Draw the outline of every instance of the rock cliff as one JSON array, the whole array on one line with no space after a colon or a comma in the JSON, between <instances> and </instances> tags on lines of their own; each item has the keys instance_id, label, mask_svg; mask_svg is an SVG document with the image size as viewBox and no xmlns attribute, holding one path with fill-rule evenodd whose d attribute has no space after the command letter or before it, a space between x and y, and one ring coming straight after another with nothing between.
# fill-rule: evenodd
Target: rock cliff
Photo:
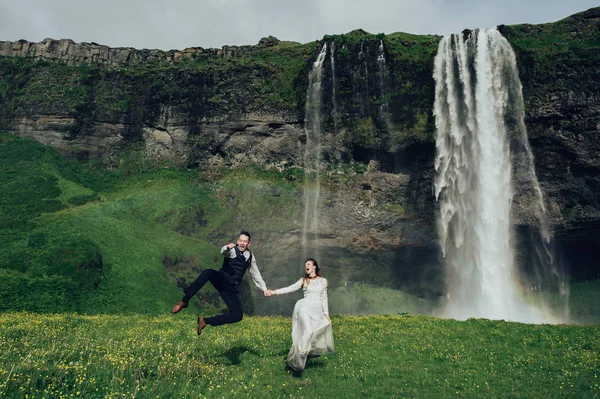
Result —
<instances>
[{"instance_id":1,"label":"rock cliff","mask_svg":"<svg viewBox=\"0 0 600 399\"><path fill-rule=\"evenodd\" d=\"M233 57L249 50L253 46L225 46L220 49L195 47L178 50L165 51L152 49L113 48L95 43L77 43L69 39L63 39L57 40L48 38L39 43L20 40L15 42L7 41L0 41L0 56L8 56L27 57L36 60L46 60L61 61L71 65L78 65L88 63L96 63L113 68L117 68L127 65L149 62L171 63L187 59L194 59L201 55L206 55L212 57ZM276 45L278 41L276 38L265 38L260 41L259 46L269 46Z\"/></svg>"},{"instance_id":2,"label":"rock cliff","mask_svg":"<svg viewBox=\"0 0 600 399\"><path fill-rule=\"evenodd\" d=\"M249 162L282 170L302 166L306 139L304 120L308 72L324 44L328 47L324 63L323 152L330 169L324 188L323 244L333 257L342 247L373 257L373 261L399 265L392 274L411 285L439 272L440 262L435 233L435 202L432 192L435 129L432 113L434 90L432 70L439 37L402 34L374 35L359 30L342 35L327 36L318 42L298 44L265 37L258 45L215 49L192 48L179 51L139 50L48 39L40 43L0 41L0 128L62 149L81 158L100 156L109 167L118 165L118 153L132 143L141 147L150 158L182 167L230 167ZM592 254L600 228L600 7L549 24L504 26L498 27L517 53L526 106L526 122L535 159L535 166L548 206L551 224L558 235L560 255L572 258L576 249ZM516 190L515 203L516 222L527 230L527 202ZM290 234L282 240L292 247L299 240L294 226L290 226ZM416 258L420 260L421 270L410 269ZM431 290L434 295L441 293L440 281ZM381 248L390 249L381 256Z\"/></svg>"}]
</instances>

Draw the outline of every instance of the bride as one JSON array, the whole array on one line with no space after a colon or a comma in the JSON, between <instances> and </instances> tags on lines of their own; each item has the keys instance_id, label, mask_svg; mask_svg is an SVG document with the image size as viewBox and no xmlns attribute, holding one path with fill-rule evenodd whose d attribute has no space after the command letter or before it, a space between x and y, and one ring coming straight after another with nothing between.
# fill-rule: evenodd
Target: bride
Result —
<instances>
[{"instance_id":1,"label":"bride","mask_svg":"<svg viewBox=\"0 0 600 399\"><path fill-rule=\"evenodd\" d=\"M308 356L317 356L334 351L333 337L328 308L327 287L327 280L322 277L318 264L315 259L310 258L305 261L305 276L290 286L272 291L264 292L267 296L284 294L294 292L302 288L304 293L304 298L297 301L295 305L292 317L292 347L288 353L287 364L296 371L304 370Z\"/></svg>"}]
</instances>

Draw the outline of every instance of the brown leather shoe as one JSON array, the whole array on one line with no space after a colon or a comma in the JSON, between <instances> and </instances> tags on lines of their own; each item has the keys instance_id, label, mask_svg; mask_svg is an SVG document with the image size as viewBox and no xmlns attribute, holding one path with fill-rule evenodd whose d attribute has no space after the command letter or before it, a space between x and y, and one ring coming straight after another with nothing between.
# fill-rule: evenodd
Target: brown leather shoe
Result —
<instances>
[{"instance_id":1,"label":"brown leather shoe","mask_svg":"<svg viewBox=\"0 0 600 399\"><path fill-rule=\"evenodd\" d=\"M200 316L199 315L198 320L197 334L200 335L202 331L207 325L207 324L204 318Z\"/></svg>"},{"instance_id":2,"label":"brown leather shoe","mask_svg":"<svg viewBox=\"0 0 600 399\"><path fill-rule=\"evenodd\" d=\"M170 312L174 314L180 312L183 308L187 308L188 307L188 303L181 301L180 300L177 304L176 303Z\"/></svg>"}]
</instances>

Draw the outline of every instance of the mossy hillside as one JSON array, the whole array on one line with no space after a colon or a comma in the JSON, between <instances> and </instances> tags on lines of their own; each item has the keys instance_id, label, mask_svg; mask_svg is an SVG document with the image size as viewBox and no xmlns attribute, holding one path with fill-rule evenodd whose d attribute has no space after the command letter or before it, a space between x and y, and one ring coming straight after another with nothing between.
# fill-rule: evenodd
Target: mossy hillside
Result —
<instances>
[{"instance_id":1,"label":"mossy hillside","mask_svg":"<svg viewBox=\"0 0 600 399\"><path fill-rule=\"evenodd\" d=\"M62 158L57 151L28 140L22 140L10 135L2 135L0 150L2 186L6 188L2 193L0 271L2 275L2 309L25 309L41 311L75 310L88 311L158 311L155 300L163 304L177 296L177 286L168 280L162 262L164 256L185 255L207 252L214 248L207 243L187 238L149 221L136 209L147 208L139 197L149 203L164 190L176 191L177 183L158 185L136 195L116 194L124 182L119 182L119 173L97 168L93 165L83 165ZM165 182L172 177L156 172Z\"/></svg>"},{"instance_id":2,"label":"mossy hillside","mask_svg":"<svg viewBox=\"0 0 600 399\"><path fill-rule=\"evenodd\" d=\"M414 143L432 142L434 129L431 108L434 92L434 82L432 76L432 67L439 37L411 35L406 33L382 34L370 34L360 29L346 34L325 36L316 52L327 42L328 52L323 64L324 84L324 103L321 108L324 119L324 129L331 133L341 134L341 141L350 152L350 158L363 161L375 158L385 160L385 154L393 153Z\"/></svg>"},{"instance_id":3,"label":"mossy hillside","mask_svg":"<svg viewBox=\"0 0 600 399\"><path fill-rule=\"evenodd\" d=\"M222 221L221 227L223 231L237 232L241 226L246 226L248 231L253 231L260 237L267 234L271 237L275 237L285 230L298 226L303 211L301 200L303 176L295 169L288 169L282 173L274 169L265 170L257 166L250 166L234 169L226 172L218 183L212 195L213 200L225 207L229 210L228 218Z\"/></svg>"},{"instance_id":4,"label":"mossy hillside","mask_svg":"<svg viewBox=\"0 0 600 399\"><path fill-rule=\"evenodd\" d=\"M310 66L309 58L317 43L308 43L304 45L296 42L289 42L281 41L277 45L264 48L259 52L252 53L247 60L243 58L239 61L250 66L257 65L273 70L272 80L268 82L268 86L262 89L262 96L257 96L258 103L254 105L259 109L269 109L273 107L277 109L292 111L301 116L304 110L306 81L305 77Z\"/></svg>"},{"instance_id":5,"label":"mossy hillside","mask_svg":"<svg viewBox=\"0 0 600 399\"><path fill-rule=\"evenodd\" d=\"M414 142L433 141L435 128L431 110L434 98L435 86L433 79L433 63L440 37L433 35L414 35L403 33L395 33L386 37L388 56L391 61L393 80L389 101L393 124L390 130L391 146L401 144Z\"/></svg>"},{"instance_id":6,"label":"mossy hillside","mask_svg":"<svg viewBox=\"0 0 600 399\"><path fill-rule=\"evenodd\" d=\"M549 67L547 61L555 55L573 52L581 54L593 51L598 48L598 41L600 37L600 33L597 28L597 20L600 7L596 7L573 15L555 22L535 25L528 24L508 25L502 25L500 29L507 37L513 46L520 50L527 50L533 55L538 67Z\"/></svg>"},{"instance_id":7,"label":"mossy hillside","mask_svg":"<svg viewBox=\"0 0 600 399\"><path fill-rule=\"evenodd\" d=\"M595 92L594 79L587 79L587 75L594 74L595 67L600 61L600 32L597 21L600 6L571 16L552 23L534 25L526 24L501 26L500 31L512 45L517 55L521 80L523 81L525 98L543 95L547 92L552 92L568 90L575 90L582 93Z\"/></svg>"},{"instance_id":8,"label":"mossy hillside","mask_svg":"<svg viewBox=\"0 0 600 399\"><path fill-rule=\"evenodd\" d=\"M159 312L182 295L177 283L189 284L205 267L219 268L220 260L218 246L235 240L238 232L244 228L277 236L278 232L289 227L290 220L298 219L298 183L292 170L283 175L250 167L231 171L217 178L196 172L152 166L137 158L135 149L123 157L122 169L111 171L97 167L93 162L85 165L64 158L54 149L9 135L2 135L0 158L2 162L2 202L0 267L4 277L2 295L4 308L43 311L72 310L94 312ZM209 292L201 298L209 303L218 302L218 294ZM182 259L187 259L187 268L164 268L169 264L179 264Z\"/></svg>"},{"instance_id":9,"label":"mossy hillside","mask_svg":"<svg viewBox=\"0 0 600 399\"><path fill-rule=\"evenodd\" d=\"M51 298L72 309L76 308L81 294L97 287L102 276L104 267L98 247L91 241L77 238L71 235L49 236L42 231L36 230L34 220L44 214L58 212L71 206L71 202L84 203L94 198L93 190L111 184L110 178L103 178L102 173L92 169L76 171L64 166L67 162L55 151L47 149L36 143L25 142L13 136L1 135L0 140L2 170L0 174L2 185L2 211L0 215L0 238L3 244L0 259L2 266L3 306L52 310L56 309L45 300ZM62 167L70 178L68 182L56 171ZM24 272L31 278L21 280ZM65 188L64 194L60 187ZM35 300L44 297L41 301Z\"/></svg>"},{"instance_id":10,"label":"mossy hillside","mask_svg":"<svg viewBox=\"0 0 600 399\"><path fill-rule=\"evenodd\" d=\"M515 49L523 91L529 140L535 156L536 172L546 196L561 206L560 220L564 218L564 223L573 227L584 226L591 220L596 220L599 203L597 195L600 182L598 161L595 155L598 151L597 116L600 111L598 96L600 89L599 69L600 61L600 6L550 24L503 26L499 29Z\"/></svg>"},{"instance_id":11,"label":"mossy hillside","mask_svg":"<svg viewBox=\"0 0 600 399\"><path fill-rule=\"evenodd\" d=\"M341 140L349 152L344 156L364 161L375 158L385 159L386 155L416 143L432 143L434 129L431 107L434 95L433 62L440 36L399 33L374 35L357 29L346 34L325 36L322 40L305 44L273 40L264 45L225 48L222 55L217 56L209 52L195 53L193 57L169 63L153 61L127 64L109 69L95 64L71 66L49 61L34 63L31 59L14 57L0 59L0 116L3 127L9 127L17 117L35 114L52 114L75 116L75 124L63 128L71 135L87 134L94 130L94 122L124 123L124 136L131 138L139 138L143 126L174 122L186 125L196 132L200 121L231 119L254 113L283 116L287 120L303 120L309 69L324 43L335 44L336 96L332 95L334 82L329 54L324 61L324 130L341 134ZM500 30L508 39L517 53L526 98L539 98L546 93L562 92L575 89L586 93L596 93L593 76L586 77L597 62L599 36L595 16L597 8L550 24L501 26ZM380 43L385 51L385 73L381 76L377 60ZM170 110L167 121L163 112L165 107Z\"/></svg>"},{"instance_id":12,"label":"mossy hillside","mask_svg":"<svg viewBox=\"0 0 600 399\"><path fill-rule=\"evenodd\" d=\"M291 319L281 317L247 317L239 323L214 328L208 327L199 338L195 331L195 315L185 310L179 315L113 315L43 314L12 312L0 315L0 339L3 349L0 353L0 394L4 397L44 397L77 396L95 398L134 396L139 398L162 397L195 398L199 397L304 398L363 397L375 398L408 397L440 398L453 397L497 398L502 397L593 398L600 393L598 367L600 350L597 326L536 325L472 319L463 322L423 316L333 316L332 321L336 353L309 359L307 369L301 375L285 369L285 359L291 344Z\"/></svg>"}]
</instances>

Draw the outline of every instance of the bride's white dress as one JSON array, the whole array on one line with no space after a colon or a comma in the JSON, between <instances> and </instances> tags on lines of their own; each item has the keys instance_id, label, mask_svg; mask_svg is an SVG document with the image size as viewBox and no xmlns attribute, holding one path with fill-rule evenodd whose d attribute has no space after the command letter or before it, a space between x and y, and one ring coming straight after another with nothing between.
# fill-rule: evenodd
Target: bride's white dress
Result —
<instances>
[{"instance_id":1,"label":"bride's white dress","mask_svg":"<svg viewBox=\"0 0 600 399\"><path fill-rule=\"evenodd\" d=\"M298 371L304 369L308 356L317 356L334 351L334 346L332 330L329 320L324 316L328 314L327 282L325 278L319 277L308 281L310 281L307 287L303 287L303 278L290 286L273 291L278 295L293 292L303 288L304 298L297 301L295 305L292 317L292 337L293 343L288 355L287 362L289 366Z\"/></svg>"}]
</instances>

